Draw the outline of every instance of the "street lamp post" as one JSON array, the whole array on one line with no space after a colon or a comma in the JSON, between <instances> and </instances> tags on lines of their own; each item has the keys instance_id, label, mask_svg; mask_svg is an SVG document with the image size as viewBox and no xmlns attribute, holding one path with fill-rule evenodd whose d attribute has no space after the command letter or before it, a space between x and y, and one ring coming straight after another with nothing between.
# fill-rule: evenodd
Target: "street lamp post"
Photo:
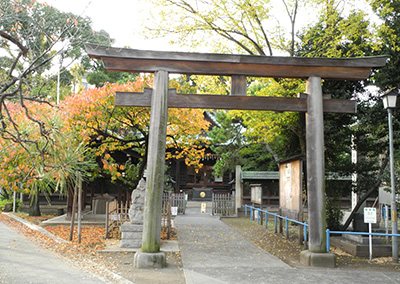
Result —
<instances>
[{"instance_id":1,"label":"street lamp post","mask_svg":"<svg viewBox=\"0 0 400 284\"><path fill-rule=\"evenodd\" d=\"M397 234L398 232L397 212L396 195L395 188L394 165L393 137L392 122L392 116L393 110L396 106L396 101L398 93L398 90L391 90L382 95L383 104L385 109L387 109L388 113L389 140L390 169L391 183L391 191L392 199L391 203L392 221L392 234ZM392 236L392 254L393 262L398 262L399 258L399 250L398 237Z\"/></svg>"}]
</instances>

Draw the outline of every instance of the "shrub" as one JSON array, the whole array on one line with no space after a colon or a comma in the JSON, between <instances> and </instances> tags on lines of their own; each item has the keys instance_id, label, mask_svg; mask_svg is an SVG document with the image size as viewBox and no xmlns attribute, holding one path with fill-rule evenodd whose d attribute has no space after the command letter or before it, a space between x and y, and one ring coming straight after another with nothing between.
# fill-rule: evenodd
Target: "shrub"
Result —
<instances>
[{"instance_id":1,"label":"shrub","mask_svg":"<svg viewBox=\"0 0 400 284\"><path fill-rule=\"evenodd\" d=\"M9 212L13 211L13 199L11 198L7 199L1 199L0 202L0 211L6 211L6 209L8 209ZM16 200L16 210L17 212L19 208L22 203L22 201L20 200ZM6 204L7 204L9 203L12 205L8 207L8 208L6 208Z\"/></svg>"},{"instance_id":2,"label":"shrub","mask_svg":"<svg viewBox=\"0 0 400 284\"><path fill-rule=\"evenodd\" d=\"M341 221L343 217L343 213L341 210L340 206L340 202L338 198L327 198L326 201L326 217L327 227L331 230L340 230L341 226Z\"/></svg>"}]
</instances>

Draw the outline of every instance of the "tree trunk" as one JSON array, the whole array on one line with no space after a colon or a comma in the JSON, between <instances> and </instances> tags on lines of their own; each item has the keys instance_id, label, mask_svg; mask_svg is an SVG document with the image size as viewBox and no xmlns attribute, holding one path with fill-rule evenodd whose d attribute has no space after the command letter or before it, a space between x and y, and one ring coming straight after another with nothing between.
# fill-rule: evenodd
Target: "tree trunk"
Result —
<instances>
[{"instance_id":1,"label":"tree trunk","mask_svg":"<svg viewBox=\"0 0 400 284\"><path fill-rule=\"evenodd\" d=\"M384 171L388 163L388 156L382 163L382 165L378 174L377 177L375 184L371 187L371 189L366 192L359 200L346 221L341 230L345 231L353 220L354 218L354 214L358 211L362 204L366 201L368 197L378 189L381 183L381 179Z\"/></svg>"},{"instance_id":2,"label":"tree trunk","mask_svg":"<svg viewBox=\"0 0 400 284\"><path fill-rule=\"evenodd\" d=\"M72 216L71 217L70 232L69 241L72 241L73 239L73 234L75 219L76 208L77 202L77 195L78 187L76 182L73 193L73 195Z\"/></svg>"},{"instance_id":3,"label":"tree trunk","mask_svg":"<svg viewBox=\"0 0 400 284\"><path fill-rule=\"evenodd\" d=\"M39 192L35 186L34 189L35 194L31 196L31 199L29 212L29 216L41 216L41 213L39 203Z\"/></svg>"},{"instance_id":4,"label":"tree trunk","mask_svg":"<svg viewBox=\"0 0 400 284\"><path fill-rule=\"evenodd\" d=\"M79 172L77 176L78 192L78 242L80 245L81 241L81 237L82 221L82 180L80 175Z\"/></svg>"}]
</instances>

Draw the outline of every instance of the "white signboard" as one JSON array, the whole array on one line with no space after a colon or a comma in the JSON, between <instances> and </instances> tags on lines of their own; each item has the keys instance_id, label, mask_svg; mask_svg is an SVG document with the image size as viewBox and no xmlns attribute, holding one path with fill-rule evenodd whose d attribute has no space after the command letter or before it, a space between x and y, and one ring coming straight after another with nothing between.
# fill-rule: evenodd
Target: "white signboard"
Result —
<instances>
[{"instance_id":1,"label":"white signboard","mask_svg":"<svg viewBox=\"0 0 400 284\"><path fill-rule=\"evenodd\" d=\"M201 213L206 213L206 205L208 205L204 202L202 202L201 205Z\"/></svg>"},{"instance_id":2,"label":"white signboard","mask_svg":"<svg viewBox=\"0 0 400 284\"><path fill-rule=\"evenodd\" d=\"M251 202L253 203L262 204L262 188L261 184L252 184L251 187Z\"/></svg>"},{"instance_id":3,"label":"white signboard","mask_svg":"<svg viewBox=\"0 0 400 284\"><path fill-rule=\"evenodd\" d=\"M376 208L366 207L364 209L364 223L376 223L377 221L377 219Z\"/></svg>"}]
</instances>

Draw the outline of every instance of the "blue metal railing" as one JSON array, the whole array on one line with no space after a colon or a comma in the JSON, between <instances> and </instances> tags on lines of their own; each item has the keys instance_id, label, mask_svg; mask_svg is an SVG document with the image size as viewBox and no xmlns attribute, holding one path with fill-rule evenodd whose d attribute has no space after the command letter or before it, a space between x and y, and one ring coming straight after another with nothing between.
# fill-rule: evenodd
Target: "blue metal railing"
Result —
<instances>
[{"instance_id":1,"label":"blue metal railing","mask_svg":"<svg viewBox=\"0 0 400 284\"><path fill-rule=\"evenodd\" d=\"M330 250L330 234L344 234L355 235L359 235L384 236L400 237L400 234L395 234L377 233L359 232L338 231L330 231L328 228L326 231L326 249L328 253Z\"/></svg>"},{"instance_id":2,"label":"blue metal railing","mask_svg":"<svg viewBox=\"0 0 400 284\"><path fill-rule=\"evenodd\" d=\"M248 216L248 209L250 209L250 217L252 221L253 219L253 213L254 211L258 211L257 218L257 223L260 224L260 212L264 213L265 215L265 226L267 229L268 225L268 215L274 216L275 226L275 232L277 232L278 220L278 218L284 220L285 220L285 224L286 232L288 232L288 223L291 222L298 224L303 226L304 240L306 243L307 241L307 230L308 224L304 222L302 222L278 215L278 214L270 212L269 211L254 207L246 204L245 207L245 216Z\"/></svg>"}]
</instances>

